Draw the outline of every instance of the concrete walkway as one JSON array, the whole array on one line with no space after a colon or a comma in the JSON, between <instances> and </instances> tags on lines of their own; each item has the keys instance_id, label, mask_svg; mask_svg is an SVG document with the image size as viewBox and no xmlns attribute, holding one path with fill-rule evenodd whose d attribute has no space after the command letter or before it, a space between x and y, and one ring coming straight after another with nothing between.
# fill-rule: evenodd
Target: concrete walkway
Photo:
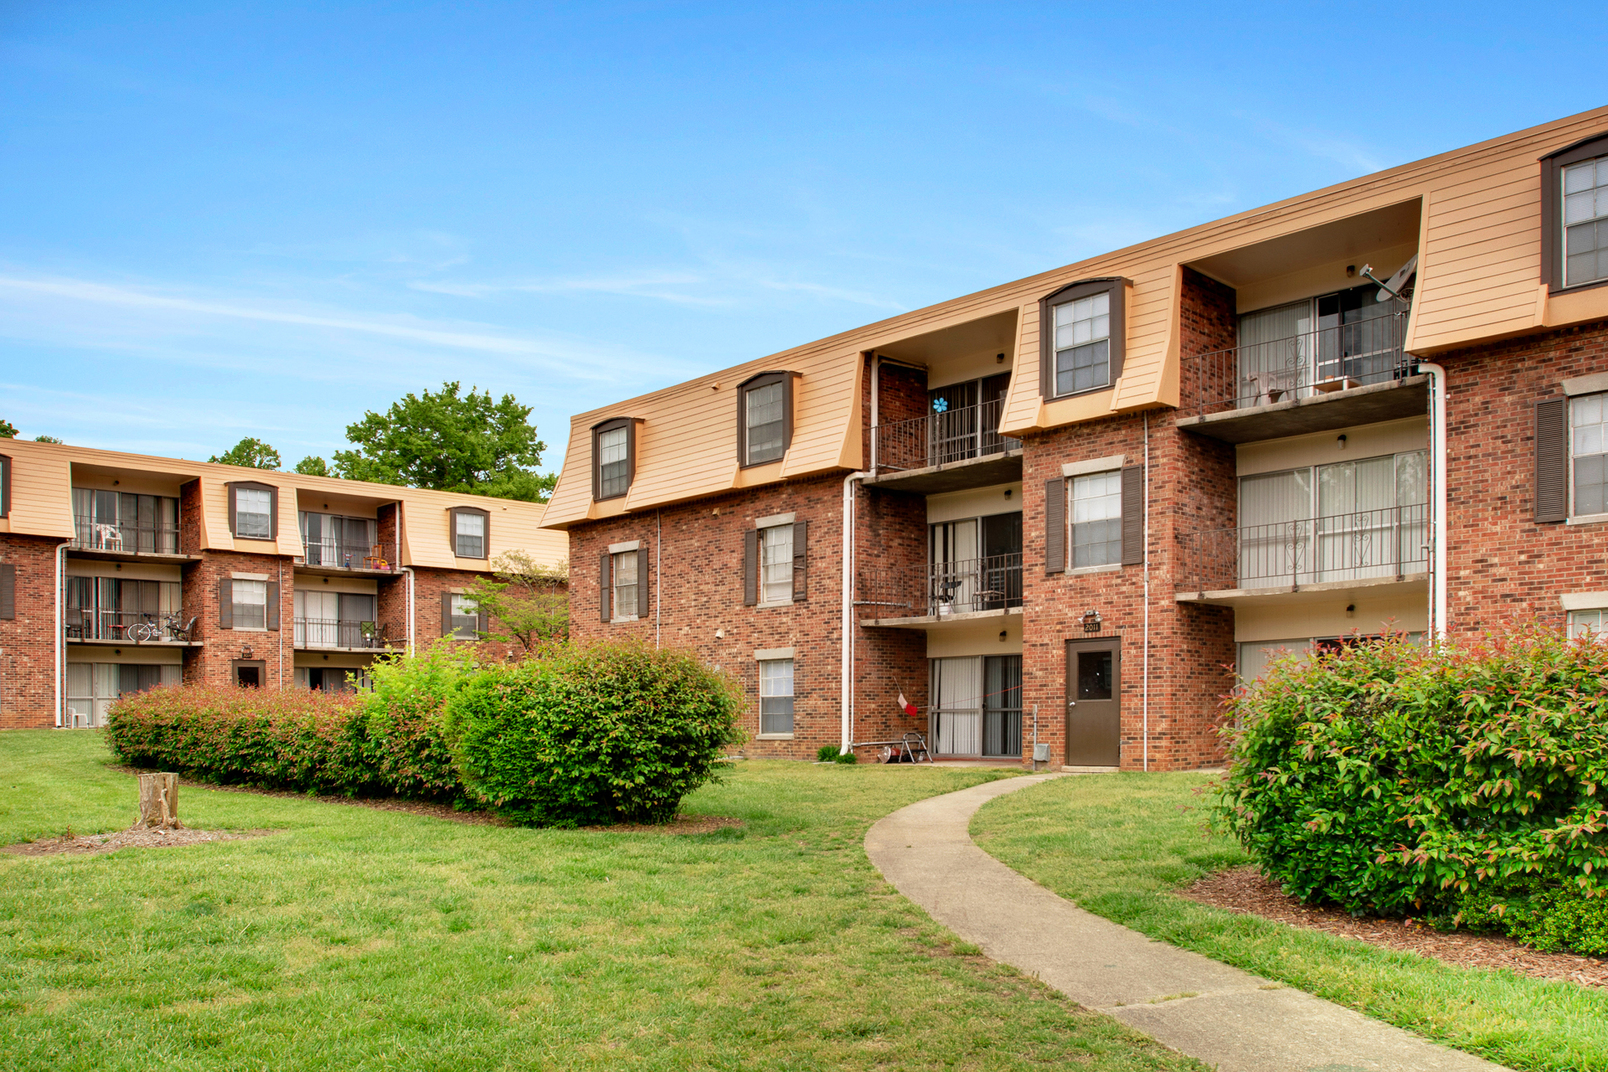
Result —
<instances>
[{"instance_id":1,"label":"concrete walkway","mask_svg":"<svg viewBox=\"0 0 1608 1072\"><path fill-rule=\"evenodd\" d=\"M1501 1066L1430 1042L1356 1012L1147 937L1085 911L1003 865L974 845L967 830L971 816L988 800L1035 785L1053 775L1000 780L913 804L882 819L869 830L864 846L872 862L897 889L962 938L980 946L987 956L1032 975L1080 1004L1105 1013L1179 1051L1226 1072L1501 1072Z\"/></svg>"}]
</instances>

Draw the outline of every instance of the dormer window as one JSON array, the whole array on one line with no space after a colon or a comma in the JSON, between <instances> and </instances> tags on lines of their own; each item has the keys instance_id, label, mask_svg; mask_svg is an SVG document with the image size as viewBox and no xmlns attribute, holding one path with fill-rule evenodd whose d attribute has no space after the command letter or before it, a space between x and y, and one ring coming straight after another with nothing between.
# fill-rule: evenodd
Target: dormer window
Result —
<instances>
[{"instance_id":1,"label":"dormer window","mask_svg":"<svg viewBox=\"0 0 1608 1072\"><path fill-rule=\"evenodd\" d=\"M231 533L236 539L275 540L277 535L277 489L270 485L254 482L231 482L226 485L228 494L228 510Z\"/></svg>"},{"instance_id":2,"label":"dormer window","mask_svg":"<svg viewBox=\"0 0 1608 1072\"><path fill-rule=\"evenodd\" d=\"M489 557L487 551L489 540L489 512L471 507L456 507L449 511L455 558L484 559Z\"/></svg>"},{"instance_id":3,"label":"dormer window","mask_svg":"<svg viewBox=\"0 0 1608 1072\"><path fill-rule=\"evenodd\" d=\"M1108 388L1120 376L1124 349L1124 279L1106 278L1068 285L1041 300L1041 394L1048 400Z\"/></svg>"},{"instance_id":4,"label":"dormer window","mask_svg":"<svg viewBox=\"0 0 1608 1072\"><path fill-rule=\"evenodd\" d=\"M738 442L739 460L742 466L759 465L783 459L790 442L792 427L792 393L793 374L786 372L768 372L752 377L739 386Z\"/></svg>"},{"instance_id":5,"label":"dormer window","mask_svg":"<svg viewBox=\"0 0 1608 1072\"><path fill-rule=\"evenodd\" d=\"M614 418L593 427L593 498L597 501L623 497L629 490L634 473L635 452L634 433L635 421L630 418Z\"/></svg>"},{"instance_id":6,"label":"dormer window","mask_svg":"<svg viewBox=\"0 0 1608 1072\"><path fill-rule=\"evenodd\" d=\"M1608 283L1608 134L1574 144L1542 159L1543 276L1552 291L1588 285Z\"/></svg>"}]
</instances>

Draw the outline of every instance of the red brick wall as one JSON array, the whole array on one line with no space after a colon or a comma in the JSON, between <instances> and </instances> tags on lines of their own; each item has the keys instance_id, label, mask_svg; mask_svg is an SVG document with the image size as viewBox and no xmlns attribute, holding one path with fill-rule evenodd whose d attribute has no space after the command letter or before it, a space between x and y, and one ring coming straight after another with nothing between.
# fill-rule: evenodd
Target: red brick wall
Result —
<instances>
[{"instance_id":1,"label":"red brick wall","mask_svg":"<svg viewBox=\"0 0 1608 1072\"><path fill-rule=\"evenodd\" d=\"M842 479L830 477L763 488L665 509L659 518L646 514L571 528L571 634L581 640L632 637L654 644L657 631L663 645L690 648L705 663L731 671L743 682L748 698L743 723L751 738L742 750L749 755L812 758L820 745L840 742ZM925 705L925 636L918 632L856 628L857 740L922 726L894 713L894 698L901 687L917 705ZM743 606L743 534L761 517L790 512L809 524L807 600L779 607ZM610 624L600 622L600 556L610 544L634 540L649 550L650 615L642 621ZM757 649L795 647L795 727L792 741L758 741ZM925 541L924 502L913 497L860 491L857 545L863 550L891 542L886 530L902 527L898 555L909 557L917 541Z\"/></svg>"},{"instance_id":2,"label":"red brick wall","mask_svg":"<svg viewBox=\"0 0 1608 1072\"><path fill-rule=\"evenodd\" d=\"M1534 522L1534 403L1563 395L1561 379L1608 371L1608 323L1600 322L1501 344L1448 353L1437 359L1447 369L1448 479L1448 625L1453 634L1474 634L1532 621L1561 629L1567 619L1557 597L1566 592L1608 591L1608 524L1573 525Z\"/></svg>"},{"instance_id":3,"label":"red brick wall","mask_svg":"<svg viewBox=\"0 0 1608 1072\"><path fill-rule=\"evenodd\" d=\"M0 536L0 562L15 566L15 619L0 619L0 729L53 727L56 723L56 549L61 541L49 538L6 534Z\"/></svg>"},{"instance_id":4,"label":"red brick wall","mask_svg":"<svg viewBox=\"0 0 1608 1072\"><path fill-rule=\"evenodd\" d=\"M289 559L282 556L231 551L207 551L200 562L185 570L183 595L185 620L198 616L197 636L205 646L185 652L184 679L188 684L231 685L235 682L234 661L248 658L244 649L251 648L250 659L265 662L264 688L294 687L293 655L293 573ZM240 629L225 629L220 625L219 582L237 572L267 575L270 584L278 584L279 628L264 632Z\"/></svg>"},{"instance_id":5,"label":"red brick wall","mask_svg":"<svg viewBox=\"0 0 1608 1072\"><path fill-rule=\"evenodd\" d=\"M422 649L444 637L442 607L443 593L471 587L482 575L471 571L449 570L415 567L415 644ZM382 581L380 586L389 606L403 605L394 611L401 622L405 623L405 577L392 581ZM489 641L478 641L482 654L494 658L505 658L523 650L517 642L511 644ZM495 632L496 622L491 622L490 629ZM387 635L403 636L405 632Z\"/></svg>"}]
</instances>

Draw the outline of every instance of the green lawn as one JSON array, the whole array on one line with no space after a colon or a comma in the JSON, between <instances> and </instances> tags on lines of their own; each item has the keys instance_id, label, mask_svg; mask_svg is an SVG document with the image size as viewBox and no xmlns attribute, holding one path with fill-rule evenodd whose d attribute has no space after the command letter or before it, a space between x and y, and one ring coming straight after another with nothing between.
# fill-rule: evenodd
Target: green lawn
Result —
<instances>
[{"instance_id":1,"label":"green lawn","mask_svg":"<svg viewBox=\"0 0 1608 1072\"><path fill-rule=\"evenodd\" d=\"M1564 982L1542 981L1501 971L1455 968L1434 960L1200 905L1170 894L1212 871L1249 862L1234 842L1202 834L1202 801L1194 791L1209 779L1193 774L1124 775L1059 778L988 803L974 817L971 830L978 843L1001 861L1095 913L1164 940L1313 993L1514 1068L1567 1072L1608 1069L1608 993Z\"/></svg>"},{"instance_id":2,"label":"green lawn","mask_svg":"<svg viewBox=\"0 0 1608 1072\"><path fill-rule=\"evenodd\" d=\"M902 804L996 777L994 771L748 763L688 801L689 812L742 817L745 827L683 837L529 830L467 825L379 810L184 787L180 815L191 827L282 830L268 838L81 857L0 857L0 1068L11 1069L735 1069L1199 1069L1108 1019L1082 1011L1037 983L976 956L885 885L860 847L867 825ZM133 820L134 780L111 770L97 733L0 733L0 842L119 829Z\"/></svg>"}]
</instances>

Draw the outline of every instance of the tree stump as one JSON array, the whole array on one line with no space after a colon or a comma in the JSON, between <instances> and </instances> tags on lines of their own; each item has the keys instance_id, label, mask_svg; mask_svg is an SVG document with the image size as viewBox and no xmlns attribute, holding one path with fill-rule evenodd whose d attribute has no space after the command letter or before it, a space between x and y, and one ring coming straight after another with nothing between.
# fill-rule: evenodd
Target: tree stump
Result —
<instances>
[{"instance_id":1,"label":"tree stump","mask_svg":"<svg viewBox=\"0 0 1608 1072\"><path fill-rule=\"evenodd\" d=\"M139 818L137 826L144 828L181 829L177 812L177 789L178 777L176 773L139 774Z\"/></svg>"}]
</instances>

